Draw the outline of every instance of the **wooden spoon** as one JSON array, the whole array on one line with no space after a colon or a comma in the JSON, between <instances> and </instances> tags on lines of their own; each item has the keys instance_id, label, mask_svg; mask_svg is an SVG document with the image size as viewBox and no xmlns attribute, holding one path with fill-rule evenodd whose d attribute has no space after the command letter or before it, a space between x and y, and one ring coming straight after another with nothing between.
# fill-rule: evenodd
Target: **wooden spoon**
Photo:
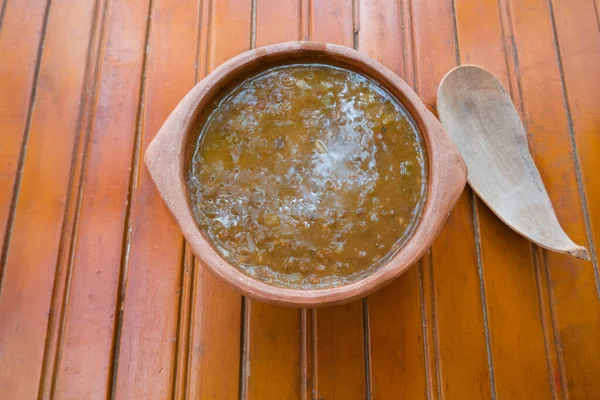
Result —
<instances>
[{"instance_id":1,"label":"wooden spoon","mask_svg":"<svg viewBox=\"0 0 600 400\"><path fill-rule=\"evenodd\" d=\"M560 226L539 172L529 151L525 130L510 97L498 79L486 70L475 66L465 65L453 69L442 79L437 94L437 108L442 123L461 153L468 167L468 182L477 194L498 217L514 230L543 248L589 260L589 255L585 248L577 245L571 240Z\"/></svg>"}]
</instances>

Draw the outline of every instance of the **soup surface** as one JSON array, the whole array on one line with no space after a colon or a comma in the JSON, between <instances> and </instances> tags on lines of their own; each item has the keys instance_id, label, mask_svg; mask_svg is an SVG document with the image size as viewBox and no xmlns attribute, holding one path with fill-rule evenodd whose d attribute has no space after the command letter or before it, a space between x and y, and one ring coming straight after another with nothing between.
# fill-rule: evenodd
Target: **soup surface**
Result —
<instances>
[{"instance_id":1,"label":"soup surface","mask_svg":"<svg viewBox=\"0 0 600 400\"><path fill-rule=\"evenodd\" d=\"M190 203L197 222L224 258L244 272L269 284L297 288L329 287L353 281L380 265L396 252L410 234L418 220L425 196L426 176L424 145L417 131L398 101L371 79L351 71L321 64L298 64L273 68L246 80L216 101L202 122L187 181Z\"/></svg>"}]
</instances>

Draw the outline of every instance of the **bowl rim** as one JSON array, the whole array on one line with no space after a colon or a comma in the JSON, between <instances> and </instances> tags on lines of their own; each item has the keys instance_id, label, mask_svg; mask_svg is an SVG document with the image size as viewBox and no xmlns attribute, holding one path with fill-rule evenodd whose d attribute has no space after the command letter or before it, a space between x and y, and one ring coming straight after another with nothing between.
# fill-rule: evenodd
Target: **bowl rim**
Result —
<instances>
[{"instance_id":1,"label":"bowl rim","mask_svg":"<svg viewBox=\"0 0 600 400\"><path fill-rule=\"evenodd\" d=\"M441 229L461 194L467 179L467 168L460 154L441 124L407 83L382 64L355 50L334 44L318 42L286 42L244 52L222 64L190 90L169 116L147 148L144 159L149 172L168 208L175 218L198 261L214 273L249 297L263 301L288 306L311 307L339 304L363 297L383 286L404 272L423 256ZM193 130L197 117L201 111L225 85L254 68L281 60L300 59L311 59L346 64L361 73L374 79L396 97L413 119L425 144L428 178L425 203L422 207L420 219L410 236L396 253L376 269L355 281L338 286L312 289L287 288L268 284L247 275L221 257L197 225L190 208L185 180L188 136Z\"/></svg>"}]
</instances>

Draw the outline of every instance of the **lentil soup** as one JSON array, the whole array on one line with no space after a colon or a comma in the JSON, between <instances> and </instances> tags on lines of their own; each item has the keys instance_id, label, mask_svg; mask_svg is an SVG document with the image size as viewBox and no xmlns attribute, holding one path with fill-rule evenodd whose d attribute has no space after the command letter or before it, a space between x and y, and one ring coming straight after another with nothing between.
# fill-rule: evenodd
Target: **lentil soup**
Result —
<instances>
[{"instance_id":1,"label":"lentil soup","mask_svg":"<svg viewBox=\"0 0 600 400\"><path fill-rule=\"evenodd\" d=\"M402 246L418 222L426 195L426 165L424 144L415 125L399 102L376 82L356 72L328 65L314 64L297 64L271 68L225 91L212 105L198 127L199 134L186 181L191 208L197 223L221 255L233 265L249 275L267 283L290 288L316 288L336 286L356 280L383 264Z\"/></svg>"}]
</instances>

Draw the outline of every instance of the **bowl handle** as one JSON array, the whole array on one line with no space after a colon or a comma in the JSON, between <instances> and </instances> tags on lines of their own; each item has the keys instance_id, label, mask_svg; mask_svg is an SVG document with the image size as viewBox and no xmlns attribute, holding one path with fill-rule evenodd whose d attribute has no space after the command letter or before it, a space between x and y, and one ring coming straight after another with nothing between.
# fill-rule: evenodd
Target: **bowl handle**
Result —
<instances>
[{"instance_id":1,"label":"bowl handle","mask_svg":"<svg viewBox=\"0 0 600 400\"><path fill-rule=\"evenodd\" d=\"M182 165L185 156L184 147L186 134L193 120L195 111L197 108L203 85L200 83L193 88L180 102L168 117L154 138L148 146L145 154L144 160L153 181L172 214L178 220L184 235L188 239L196 230L194 221L189 209L186 197L187 190L185 186Z\"/></svg>"},{"instance_id":2,"label":"bowl handle","mask_svg":"<svg viewBox=\"0 0 600 400\"><path fill-rule=\"evenodd\" d=\"M458 149L452 141L439 120L427 109L423 107L422 114L425 127L429 133L430 142L428 148L429 154L432 160L429 176L430 187L428 191L429 197L427 200L439 205L439 209L431 211L444 216L442 222L432 234L437 236L446 221L461 195L466 184L468 172L467 167Z\"/></svg>"}]
</instances>

